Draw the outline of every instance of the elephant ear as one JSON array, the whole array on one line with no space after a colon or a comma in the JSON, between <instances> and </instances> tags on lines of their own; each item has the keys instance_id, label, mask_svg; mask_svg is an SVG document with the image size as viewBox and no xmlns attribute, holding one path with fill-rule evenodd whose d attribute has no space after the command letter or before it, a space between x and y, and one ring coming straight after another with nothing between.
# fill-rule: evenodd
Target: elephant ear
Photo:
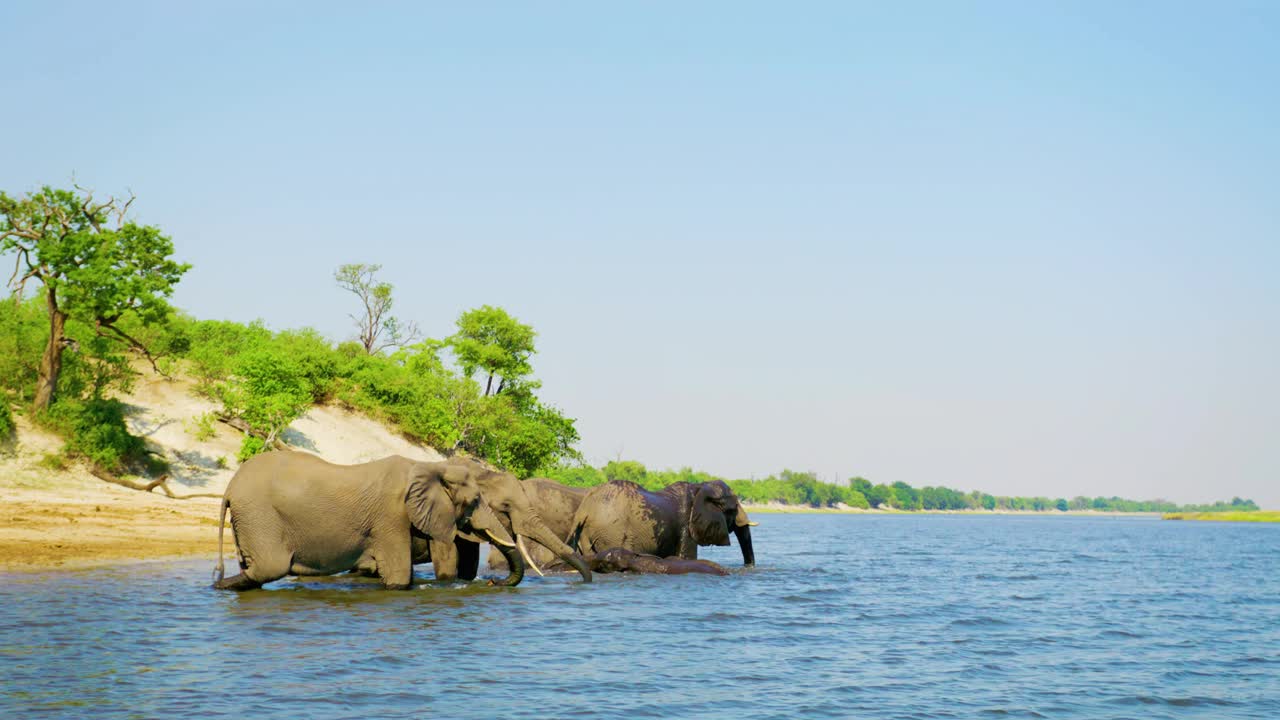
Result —
<instances>
[{"instance_id":1,"label":"elephant ear","mask_svg":"<svg viewBox=\"0 0 1280 720\"><path fill-rule=\"evenodd\" d=\"M689 531L698 545L712 545L725 546L729 545L728 522L723 510L715 501L719 498L718 488L709 483L703 483L694 495L691 511Z\"/></svg>"},{"instance_id":2,"label":"elephant ear","mask_svg":"<svg viewBox=\"0 0 1280 720\"><path fill-rule=\"evenodd\" d=\"M414 527L436 541L450 543L454 540L456 529L455 509L453 499L446 490L442 469L431 464L419 463L411 467L405 503L409 519Z\"/></svg>"}]
</instances>

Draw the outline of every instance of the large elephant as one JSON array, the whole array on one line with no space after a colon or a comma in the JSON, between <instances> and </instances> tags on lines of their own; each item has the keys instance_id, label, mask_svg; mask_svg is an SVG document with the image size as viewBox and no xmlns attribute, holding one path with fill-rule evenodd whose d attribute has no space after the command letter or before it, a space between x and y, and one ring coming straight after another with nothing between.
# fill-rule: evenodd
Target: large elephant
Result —
<instances>
[{"instance_id":1,"label":"large elephant","mask_svg":"<svg viewBox=\"0 0 1280 720\"><path fill-rule=\"evenodd\" d=\"M483 500L473 468L441 462L418 462L399 456L352 466L334 465L305 452L269 452L244 462L228 484L221 505L216 589L249 590L288 575L327 575L352 570L379 576L388 589L405 589L411 585L413 562L426 554L429 545L452 546L455 539L486 540L507 550L510 572L502 584L515 585L523 578L523 564L514 541ZM224 520L229 509L242 573L223 579L222 541Z\"/></svg>"},{"instance_id":2,"label":"large elephant","mask_svg":"<svg viewBox=\"0 0 1280 720\"><path fill-rule=\"evenodd\" d=\"M522 482L512 474L495 470L471 458L455 456L447 462L471 471L486 503L516 542L527 561L537 567L529 557L531 549L524 541L524 537L536 541L534 547L545 547L551 555L579 572L585 582L591 582L591 571L585 561L564 542L572 516L562 517L565 513L530 497L529 490L537 487L528 481ZM448 574L455 569L459 579L473 579L478 572L479 558L479 546L472 538L460 537L454 542L455 552L450 554L436 542L431 543L432 562L439 577L442 572ZM549 514L544 514L544 510L555 510Z\"/></svg>"},{"instance_id":3,"label":"large elephant","mask_svg":"<svg viewBox=\"0 0 1280 720\"><path fill-rule=\"evenodd\" d=\"M576 513L568 544L584 553L598 553L617 547L662 558L697 559L697 548L701 545L729 546L729 530L735 534L746 566L755 565L750 528L753 524L728 485L721 481L699 483L677 482L657 492L648 492L634 482L615 480L592 489L583 500Z\"/></svg>"},{"instance_id":4,"label":"large elephant","mask_svg":"<svg viewBox=\"0 0 1280 720\"><path fill-rule=\"evenodd\" d=\"M573 520L578 508L588 492L588 488L566 486L554 480L543 478L528 478L520 482L532 507L556 539L568 538L573 528ZM526 562L536 568L547 568L557 563L557 554L536 542L526 546ZM507 567L505 556L494 546L489 553L488 564L491 568L502 569ZM560 565L558 569L568 569Z\"/></svg>"}]
</instances>

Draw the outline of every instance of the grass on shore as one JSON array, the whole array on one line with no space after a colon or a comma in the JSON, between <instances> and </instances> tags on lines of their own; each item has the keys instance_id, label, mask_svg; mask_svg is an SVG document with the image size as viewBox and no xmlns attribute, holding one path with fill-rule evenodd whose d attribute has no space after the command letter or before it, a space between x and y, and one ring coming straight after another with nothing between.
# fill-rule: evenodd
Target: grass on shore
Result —
<instances>
[{"instance_id":1,"label":"grass on shore","mask_svg":"<svg viewBox=\"0 0 1280 720\"><path fill-rule=\"evenodd\" d=\"M1165 513L1162 517L1166 520L1194 520L1240 522L1280 522L1280 511L1230 511L1228 512L1193 512Z\"/></svg>"}]
</instances>

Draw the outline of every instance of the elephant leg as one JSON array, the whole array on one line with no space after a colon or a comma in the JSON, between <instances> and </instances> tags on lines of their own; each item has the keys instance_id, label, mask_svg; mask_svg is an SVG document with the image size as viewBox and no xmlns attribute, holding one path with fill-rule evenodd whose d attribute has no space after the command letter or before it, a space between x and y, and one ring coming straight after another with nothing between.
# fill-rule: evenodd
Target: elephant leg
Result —
<instances>
[{"instance_id":1,"label":"elephant leg","mask_svg":"<svg viewBox=\"0 0 1280 720\"><path fill-rule=\"evenodd\" d=\"M458 579L468 581L473 580L477 577L479 564L479 544L457 537L454 544L458 559L457 572Z\"/></svg>"},{"instance_id":2,"label":"elephant leg","mask_svg":"<svg viewBox=\"0 0 1280 720\"><path fill-rule=\"evenodd\" d=\"M452 581L458 577L458 551L453 542L442 542L432 539L430 543L431 556L436 579L443 581Z\"/></svg>"},{"instance_id":3,"label":"elephant leg","mask_svg":"<svg viewBox=\"0 0 1280 720\"><path fill-rule=\"evenodd\" d=\"M220 590L243 591L256 589L261 587L263 584L250 578L243 572L232 577L226 578L219 580L214 583L214 588Z\"/></svg>"},{"instance_id":4,"label":"elephant leg","mask_svg":"<svg viewBox=\"0 0 1280 720\"><path fill-rule=\"evenodd\" d=\"M275 518L251 512L242 512L239 518L233 510L232 527L240 557L241 573L218 584L219 588L240 590L256 588L284 577L289 573L293 555L284 533ZM245 534L240 533L241 528L245 529Z\"/></svg>"},{"instance_id":5,"label":"elephant leg","mask_svg":"<svg viewBox=\"0 0 1280 720\"><path fill-rule=\"evenodd\" d=\"M407 544L389 542L372 549L376 563L378 574L387 590L405 590L410 588L412 584L412 563L411 550Z\"/></svg>"}]
</instances>

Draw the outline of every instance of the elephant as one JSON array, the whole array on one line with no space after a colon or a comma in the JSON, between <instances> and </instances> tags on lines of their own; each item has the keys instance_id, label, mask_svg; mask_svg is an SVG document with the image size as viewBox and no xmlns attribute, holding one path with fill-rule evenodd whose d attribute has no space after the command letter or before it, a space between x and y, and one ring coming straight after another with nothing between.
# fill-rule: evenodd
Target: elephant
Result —
<instances>
[{"instance_id":1,"label":"elephant","mask_svg":"<svg viewBox=\"0 0 1280 720\"><path fill-rule=\"evenodd\" d=\"M567 538L572 530L575 513L588 492L588 488L566 486L554 480L543 478L530 478L520 481L526 495L543 522L556 538ZM538 542L527 545L526 564L532 566L536 571L540 568L545 569L554 565L558 569L569 569L558 563L556 555ZM488 556L488 567L505 570L506 564L505 556L494 546Z\"/></svg>"},{"instance_id":2,"label":"elephant","mask_svg":"<svg viewBox=\"0 0 1280 720\"><path fill-rule=\"evenodd\" d=\"M727 484L719 480L700 483L678 482L656 492L647 491L630 481L614 480L592 489L583 500L575 515L569 541L571 547L585 553L597 553L617 547L662 558L673 557L689 560L696 560L699 545L729 546L729 530L737 536L745 567L755 563L750 527L754 525Z\"/></svg>"},{"instance_id":3,"label":"elephant","mask_svg":"<svg viewBox=\"0 0 1280 720\"><path fill-rule=\"evenodd\" d=\"M664 558L636 553L618 546L593 555L584 556L592 570L600 573L627 572L649 574L708 574L722 576L728 575L727 571L719 564L706 560L693 560L677 558Z\"/></svg>"},{"instance_id":4,"label":"elephant","mask_svg":"<svg viewBox=\"0 0 1280 720\"><path fill-rule=\"evenodd\" d=\"M379 576L387 589L405 589L411 586L413 562L427 555L429 544L451 545L457 537L490 542L506 550L510 571L501 584L513 586L522 580L524 567L514 541L485 502L476 482L476 469L440 462L419 462L398 456L356 465L336 465L304 452L285 451L260 454L243 463L229 482L221 503L219 522L219 557L214 588L246 591L286 576L328 575L351 570ZM228 510L242 573L230 578L223 578L223 531Z\"/></svg>"},{"instance_id":5,"label":"elephant","mask_svg":"<svg viewBox=\"0 0 1280 720\"><path fill-rule=\"evenodd\" d=\"M455 456L446 461L451 465L467 468L473 475L487 506L492 510L505 530L514 538L526 563L540 573L530 556L530 549L523 539L527 537L546 549L551 558L557 558L580 574L584 582L591 582L591 571L584 559L561 539L568 535L567 527L572 520L572 513L534 500L529 491L537 492L538 484L519 480L512 474L495 470L472 458ZM436 542L431 543L432 560L438 576L455 572L460 579L474 579L478 571L480 546L473 539L459 536L454 543L454 552ZM557 511L543 516L543 508ZM549 521L554 515L555 523ZM501 552L501 546L494 546Z\"/></svg>"}]
</instances>

